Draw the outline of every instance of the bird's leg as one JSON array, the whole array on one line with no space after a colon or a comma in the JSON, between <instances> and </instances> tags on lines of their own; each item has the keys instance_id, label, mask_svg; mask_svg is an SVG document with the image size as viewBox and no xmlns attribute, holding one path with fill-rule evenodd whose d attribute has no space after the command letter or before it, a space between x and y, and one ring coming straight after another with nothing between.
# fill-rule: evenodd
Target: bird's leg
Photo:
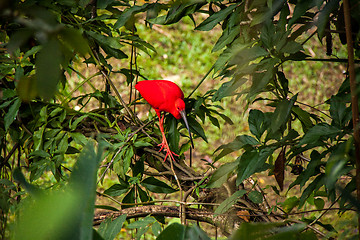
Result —
<instances>
[{"instance_id":1,"label":"bird's leg","mask_svg":"<svg viewBox=\"0 0 360 240\"><path fill-rule=\"evenodd\" d=\"M161 116L161 113L157 112L157 114L159 118L159 124L160 130L162 134L162 143L158 145L161 146L159 152L164 149L166 152L166 154L164 160L165 162L167 158L169 155L174 162L175 160L173 155L178 156L180 156L171 151L166 138L163 125L164 120L164 116L165 115Z\"/></svg>"}]
</instances>

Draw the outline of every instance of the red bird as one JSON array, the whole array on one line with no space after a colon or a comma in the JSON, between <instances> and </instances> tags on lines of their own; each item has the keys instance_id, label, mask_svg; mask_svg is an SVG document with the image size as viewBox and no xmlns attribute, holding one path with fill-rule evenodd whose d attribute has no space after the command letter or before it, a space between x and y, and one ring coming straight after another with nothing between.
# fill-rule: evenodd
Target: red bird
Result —
<instances>
[{"instance_id":1,"label":"red bird","mask_svg":"<svg viewBox=\"0 0 360 240\"><path fill-rule=\"evenodd\" d=\"M173 154L177 155L171 151L165 136L163 125L164 119L164 115L161 116L161 112L167 112L172 114L176 119L180 119L182 117L188 130L191 143L192 147L194 148L193 142L186 116L184 99L184 95L181 89L174 83L170 81L166 80L144 80L146 81L141 81L136 84L135 87L140 93L142 96L155 110L159 119L159 124L162 135L162 143L158 145L162 146L161 147L160 151L164 148L166 152L165 161L168 155L174 160Z\"/></svg>"}]
</instances>

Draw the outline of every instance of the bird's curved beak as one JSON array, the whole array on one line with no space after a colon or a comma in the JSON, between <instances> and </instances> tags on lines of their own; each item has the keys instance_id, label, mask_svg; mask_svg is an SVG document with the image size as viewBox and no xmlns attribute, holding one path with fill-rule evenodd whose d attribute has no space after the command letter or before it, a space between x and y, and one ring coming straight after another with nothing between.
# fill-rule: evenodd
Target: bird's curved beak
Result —
<instances>
[{"instance_id":1,"label":"bird's curved beak","mask_svg":"<svg viewBox=\"0 0 360 240\"><path fill-rule=\"evenodd\" d=\"M180 114L185 123L186 127L188 131L191 143L192 148L194 148L194 146L193 142L192 137L188 123L185 110L181 110L183 111L179 111Z\"/></svg>"}]
</instances>

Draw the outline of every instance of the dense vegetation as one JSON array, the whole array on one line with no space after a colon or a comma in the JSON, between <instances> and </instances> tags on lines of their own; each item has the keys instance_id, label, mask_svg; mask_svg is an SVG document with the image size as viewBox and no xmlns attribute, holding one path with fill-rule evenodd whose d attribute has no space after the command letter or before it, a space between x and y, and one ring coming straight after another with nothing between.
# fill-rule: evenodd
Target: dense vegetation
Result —
<instances>
[{"instance_id":1,"label":"dense vegetation","mask_svg":"<svg viewBox=\"0 0 360 240\"><path fill-rule=\"evenodd\" d=\"M336 232L336 225L323 222L327 214L354 214L359 211L360 189L360 146L358 100L359 72L355 65L360 56L359 46L360 4L356 1L325 0L185 1L163 2L102 0L7 0L0 3L0 36L1 42L0 91L0 153L0 198L1 238L21 239L114 239L117 235L124 238L191 239L206 239L218 235L232 239L311 239L337 237L358 238L357 223L348 224L345 232ZM221 106L228 101L237 106L246 101L245 108L249 132L237 135L234 140L217 148L212 159L201 159L201 153L194 154L182 122L167 114L165 124L168 139L172 150L180 155L176 161L162 161L164 154L158 151L158 143L161 139L155 114L151 110L145 118L147 109L133 86L138 80L153 79L160 46L155 47L155 40L144 35L163 31L162 26L189 26L190 19L196 32L216 32L219 37L211 47L216 60L205 59L208 69L194 66L186 80L186 104L190 128L197 142L212 143L204 126L212 125L216 127L238 130L239 122L235 121L239 108L231 112ZM314 62L331 69L330 75L312 72L311 77L320 82L337 81L334 94L322 89L313 89L313 94L327 97L320 108L297 91L307 65ZM260 172L276 180L269 181L265 188L255 179ZM186 52L181 46L170 54L200 54L202 50ZM285 197L284 202L268 201L269 194ZM174 57L163 54L164 65L174 63ZM342 73L338 64L348 67ZM190 79L193 74L203 79ZM295 68L297 63L303 64L303 68ZM311 48L321 46L316 52ZM168 221L170 217L180 221Z\"/></svg>"}]
</instances>

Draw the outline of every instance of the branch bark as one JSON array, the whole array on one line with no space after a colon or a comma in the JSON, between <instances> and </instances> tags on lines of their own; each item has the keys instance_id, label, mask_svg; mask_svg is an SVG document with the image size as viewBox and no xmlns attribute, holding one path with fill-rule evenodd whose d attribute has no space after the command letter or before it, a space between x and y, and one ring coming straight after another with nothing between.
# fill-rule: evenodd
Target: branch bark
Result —
<instances>
[{"instance_id":1,"label":"branch bark","mask_svg":"<svg viewBox=\"0 0 360 240\"><path fill-rule=\"evenodd\" d=\"M349 74L351 95L352 115L354 135L355 152L356 160L356 180L357 196L357 200L360 201L360 145L359 122L359 117L358 100L356 92L357 92L356 80L354 62L354 52L352 34L351 20L350 9L350 5L348 0L343 0L343 4L346 35L348 56L348 60ZM360 233L360 214L358 217L358 230Z\"/></svg>"},{"instance_id":2,"label":"branch bark","mask_svg":"<svg viewBox=\"0 0 360 240\"><path fill-rule=\"evenodd\" d=\"M107 218L116 218L121 215L126 214L128 219L149 216L147 215L156 216L175 217L179 217L180 207L176 206L152 205L148 205L146 206L140 206L128 208L123 209L117 212L103 212L95 215L93 223L94 227L98 225ZM243 220L239 216L235 216L227 214L221 215L216 215L211 211L200 209L190 208L186 207L185 210L186 219L191 220L198 221L210 224L214 226L218 227L223 230L224 235L230 236L233 228L229 229L223 227L229 225L229 220L234 227L239 225Z\"/></svg>"}]
</instances>

